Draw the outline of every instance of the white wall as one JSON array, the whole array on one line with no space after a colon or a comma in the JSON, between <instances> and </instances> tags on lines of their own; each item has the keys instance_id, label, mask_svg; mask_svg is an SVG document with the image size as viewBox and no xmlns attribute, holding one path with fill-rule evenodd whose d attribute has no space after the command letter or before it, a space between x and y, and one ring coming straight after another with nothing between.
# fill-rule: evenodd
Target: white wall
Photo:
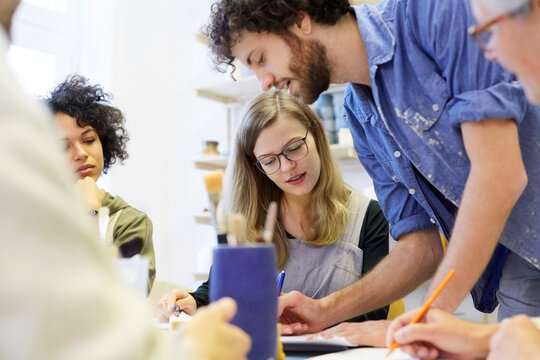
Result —
<instances>
[{"instance_id":1,"label":"white wall","mask_svg":"<svg viewBox=\"0 0 540 360\"><path fill-rule=\"evenodd\" d=\"M225 110L221 105L195 96L196 85L218 80L224 76L211 71L207 47L196 41L195 36L208 17L211 1L184 1L162 0L151 2L117 0L114 4L114 24L111 79L111 90L114 94L116 103L126 113L131 139L129 146L130 158L123 167L113 167L110 176L110 189L122 195L128 202L149 214L154 224L154 241L158 270L158 278L194 287L197 283L192 276L198 251L201 246L211 246L216 239L211 227L194 223L192 213L201 212L206 205L206 194L201 171L194 169L192 160L200 153L204 139L216 139L223 143L225 139Z\"/></svg>"}]
</instances>

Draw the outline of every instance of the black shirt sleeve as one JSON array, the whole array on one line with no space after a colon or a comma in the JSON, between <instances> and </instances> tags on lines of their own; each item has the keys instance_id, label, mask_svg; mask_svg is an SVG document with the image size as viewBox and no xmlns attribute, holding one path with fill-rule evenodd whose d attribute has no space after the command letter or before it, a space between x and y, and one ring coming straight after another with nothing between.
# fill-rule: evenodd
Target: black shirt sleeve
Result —
<instances>
[{"instance_id":1,"label":"black shirt sleeve","mask_svg":"<svg viewBox=\"0 0 540 360\"><path fill-rule=\"evenodd\" d=\"M389 225L383 214L378 202L375 200L371 200L368 206L364 219L360 234L359 243L359 248L363 250L363 264L362 273L365 274L375 267L381 259L385 257L389 252Z\"/></svg>"},{"instance_id":2,"label":"black shirt sleeve","mask_svg":"<svg viewBox=\"0 0 540 360\"><path fill-rule=\"evenodd\" d=\"M371 200L366 211L360 235L359 244L359 248L363 250L363 263L362 272L363 276L376 266L379 261L389 253L389 225L380 208L379 203L375 200ZM371 320L383 320L387 318L389 306L384 307L356 317L346 321L357 322Z\"/></svg>"},{"instance_id":3,"label":"black shirt sleeve","mask_svg":"<svg viewBox=\"0 0 540 360\"><path fill-rule=\"evenodd\" d=\"M212 269L210 269L209 277L207 281L203 282L197 289L196 291L190 293L196 301L197 307L198 308L202 306L205 306L209 304L209 285L212 273Z\"/></svg>"}]
</instances>

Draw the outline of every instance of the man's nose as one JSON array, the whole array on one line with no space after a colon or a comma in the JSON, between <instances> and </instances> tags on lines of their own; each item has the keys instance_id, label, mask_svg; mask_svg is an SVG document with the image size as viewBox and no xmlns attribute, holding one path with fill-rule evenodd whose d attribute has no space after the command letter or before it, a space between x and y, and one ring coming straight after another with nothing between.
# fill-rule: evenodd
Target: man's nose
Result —
<instances>
[{"instance_id":1,"label":"man's nose","mask_svg":"<svg viewBox=\"0 0 540 360\"><path fill-rule=\"evenodd\" d=\"M273 87L275 80L275 76L268 72L265 72L262 70L256 72L256 75L259 80L261 85L261 89L264 91L268 91L269 90Z\"/></svg>"}]
</instances>

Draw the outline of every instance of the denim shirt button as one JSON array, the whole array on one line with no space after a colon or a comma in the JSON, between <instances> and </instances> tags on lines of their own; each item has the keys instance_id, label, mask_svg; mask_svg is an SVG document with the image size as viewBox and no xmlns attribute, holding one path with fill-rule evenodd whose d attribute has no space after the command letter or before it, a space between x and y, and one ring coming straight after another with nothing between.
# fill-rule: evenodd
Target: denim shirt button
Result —
<instances>
[{"instance_id":1,"label":"denim shirt button","mask_svg":"<svg viewBox=\"0 0 540 360\"><path fill-rule=\"evenodd\" d=\"M400 151L395 151L394 154L395 157L398 158L402 155L401 154Z\"/></svg>"},{"instance_id":2,"label":"denim shirt button","mask_svg":"<svg viewBox=\"0 0 540 360\"><path fill-rule=\"evenodd\" d=\"M429 219L431 223L435 224L437 222L432 218Z\"/></svg>"},{"instance_id":3,"label":"denim shirt button","mask_svg":"<svg viewBox=\"0 0 540 360\"><path fill-rule=\"evenodd\" d=\"M410 188L409 190L409 194L414 195L416 191L415 190L414 188Z\"/></svg>"},{"instance_id":4,"label":"denim shirt button","mask_svg":"<svg viewBox=\"0 0 540 360\"><path fill-rule=\"evenodd\" d=\"M397 183L398 181L398 179L396 175L393 175L392 178L393 181Z\"/></svg>"},{"instance_id":5,"label":"denim shirt button","mask_svg":"<svg viewBox=\"0 0 540 360\"><path fill-rule=\"evenodd\" d=\"M436 112L439 110L439 105L437 104L433 104L432 107L433 111Z\"/></svg>"}]
</instances>

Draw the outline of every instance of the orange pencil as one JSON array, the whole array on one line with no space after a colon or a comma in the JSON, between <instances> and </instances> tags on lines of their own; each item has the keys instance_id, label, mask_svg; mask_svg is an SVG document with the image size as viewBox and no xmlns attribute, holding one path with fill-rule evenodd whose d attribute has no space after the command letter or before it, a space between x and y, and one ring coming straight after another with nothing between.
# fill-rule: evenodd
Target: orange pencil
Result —
<instances>
[{"instance_id":1,"label":"orange pencil","mask_svg":"<svg viewBox=\"0 0 540 360\"><path fill-rule=\"evenodd\" d=\"M415 317L410 321L409 325L413 324L419 321L422 317L427 311L433 302L449 281L455 273L454 269L451 269L449 272L434 292L427 301L426 301L421 309ZM386 357L388 358L391 353L397 348L400 347L398 343L394 341Z\"/></svg>"}]
</instances>

